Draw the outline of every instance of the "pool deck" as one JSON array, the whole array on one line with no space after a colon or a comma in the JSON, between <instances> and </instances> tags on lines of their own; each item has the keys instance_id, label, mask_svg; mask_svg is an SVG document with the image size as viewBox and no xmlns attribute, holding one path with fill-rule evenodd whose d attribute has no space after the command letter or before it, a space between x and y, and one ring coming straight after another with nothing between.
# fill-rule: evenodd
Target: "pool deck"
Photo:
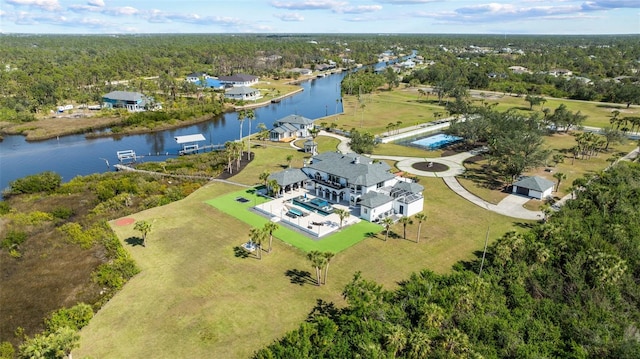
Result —
<instances>
[{"instance_id":1,"label":"pool deck","mask_svg":"<svg viewBox=\"0 0 640 359\"><path fill-rule=\"evenodd\" d=\"M286 225L307 235L313 239L318 239L334 232L340 229L340 220L338 215L334 213L324 216L297 206L290 202L291 199L300 196L304 196L305 192L309 197L309 193L303 189L298 189L283 194L281 197L258 205L254 207L257 212L267 217L272 221ZM360 219L353 213L343 221L343 227L360 222ZM285 215L292 208L305 214L303 217L292 218ZM350 211L349 207L342 204L330 203L335 209L344 209ZM319 225L313 223L323 223Z\"/></svg>"}]
</instances>

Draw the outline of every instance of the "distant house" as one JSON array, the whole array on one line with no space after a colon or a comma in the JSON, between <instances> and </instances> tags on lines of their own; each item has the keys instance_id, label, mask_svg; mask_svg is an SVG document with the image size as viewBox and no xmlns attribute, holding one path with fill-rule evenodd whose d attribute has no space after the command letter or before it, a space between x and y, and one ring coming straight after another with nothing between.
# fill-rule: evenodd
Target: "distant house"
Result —
<instances>
[{"instance_id":1,"label":"distant house","mask_svg":"<svg viewBox=\"0 0 640 359\"><path fill-rule=\"evenodd\" d=\"M195 72L188 75L187 74L186 81L194 83L199 82L201 78L207 79L211 77L207 74L203 72Z\"/></svg>"},{"instance_id":2,"label":"distant house","mask_svg":"<svg viewBox=\"0 0 640 359\"><path fill-rule=\"evenodd\" d=\"M386 217L394 217L411 216L423 210L424 199L422 193L424 187L408 179L396 175L390 172L390 166L384 162L375 162L370 158L353 153L343 154L336 152L326 152L312 157L308 164L300 169L290 169L270 175L269 179L277 181L283 191L289 191L304 187L310 194L334 203L342 203L360 211L359 217L368 221L376 222Z\"/></svg>"},{"instance_id":3,"label":"distant house","mask_svg":"<svg viewBox=\"0 0 640 359\"><path fill-rule=\"evenodd\" d=\"M102 108L114 109L123 108L131 112L145 111L146 107L153 101L141 93L137 92L119 91L113 91L102 96Z\"/></svg>"},{"instance_id":4,"label":"distant house","mask_svg":"<svg viewBox=\"0 0 640 359\"><path fill-rule=\"evenodd\" d=\"M313 71L314 70L303 68L294 68L289 70L289 72L295 73L299 73L300 75L307 76L312 75Z\"/></svg>"},{"instance_id":5,"label":"distant house","mask_svg":"<svg viewBox=\"0 0 640 359\"><path fill-rule=\"evenodd\" d=\"M297 115L290 115L274 122L274 127L270 132L270 141L285 141L287 142L295 139L299 137L306 137L310 135L309 130L313 129L313 120Z\"/></svg>"},{"instance_id":6,"label":"distant house","mask_svg":"<svg viewBox=\"0 0 640 359\"><path fill-rule=\"evenodd\" d=\"M538 199L543 199L552 195L553 189L555 185L554 182L538 176L529 176L531 177L526 177L514 183L512 187L512 193L514 193Z\"/></svg>"},{"instance_id":7,"label":"distant house","mask_svg":"<svg viewBox=\"0 0 640 359\"><path fill-rule=\"evenodd\" d=\"M549 71L548 74L556 77L565 76L572 76L573 74L571 70L565 69L553 69Z\"/></svg>"},{"instance_id":8,"label":"distant house","mask_svg":"<svg viewBox=\"0 0 640 359\"><path fill-rule=\"evenodd\" d=\"M515 74L518 74L531 73L531 72L528 68L521 66L510 66L509 69L510 70Z\"/></svg>"},{"instance_id":9,"label":"distant house","mask_svg":"<svg viewBox=\"0 0 640 359\"><path fill-rule=\"evenodd\" d=\"M234 87L226 90L225 94L225 98L241 101L249 101L256 100L262 97L260 91L260 90L248 87Z\"/></svg>"},{"instance_id":10,"label":"distant house","mask_svg":"<svg viewBox=\"0 0 640 359\"><path fill-rule=\"evenodd\" d=\"M230 87L242 87L251 86L257 84L259 77L257 76L245 74L238 74L230 76L218 76L218 80L222 82L225 86Z\"/></svg>"}]
</instances>

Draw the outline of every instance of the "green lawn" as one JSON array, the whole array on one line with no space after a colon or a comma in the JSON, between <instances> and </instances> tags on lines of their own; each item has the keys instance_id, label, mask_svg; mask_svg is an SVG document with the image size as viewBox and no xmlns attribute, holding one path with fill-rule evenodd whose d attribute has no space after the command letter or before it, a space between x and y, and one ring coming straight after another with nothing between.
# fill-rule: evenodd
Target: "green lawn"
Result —
<instances>
[{"instance_id":1,"label":"green lawn","mask_svg":"<svg viewBox=\"0 0 640 359\"><path fill-rule=\"evenodd\" d=\"M131 215L136 220L146 220L153 224L147 247L134 246L129 238L140 236L131 226L111 226L126 249L143 270L104 306L81 332L80 348L74 351L74 357L115 358L209 358L244 358L297 327L307 316L319 298L343 306L342 290L356 271L390 289L394 288L412 273L426 268L441 273L450 271L455 263L472 259L482 250L488 228L491 242L507 231L524 229L529 223L496 214L468 202L448 189L440 178L420 178L419 183L425 187L424 212L429 217L422 227L420 241L416 244L418 223L406 227L407 240L403 240L404 228L399 224L392 226L390 239L386 243L380 226L366 223L348 227L333 236L314 241L283 228L275 232L274 251L258 260L238 247L248 240L250 227L265 224L266 219L250 212L235 200L239 192L244 196L253 195L240 187L224 183L212 182L180 201ZM367 104L364 124L373 131L382 130L397 112L405 126L432 119L433 103L416 101L415 95L395 90ZM255 159L241 172L229 180L252 186L259 184L258 176L265 170L272 173L286 167L286 156L293 155L292 167L300 167L306 155L286 145L281 146L265 142L254 149ZM340 252L332 259L327 286L313 286L313 270L304 253L312 249ZM360 119L350 111L337 121L345 126L358 126ZM375 150L379 154L404 154L403 148L390 145ZM335 150L336 140L319 137L318 142L322 150Z\"/></svg>"},{"instance_id":2,"label":"green lawn","mask_svg":"<svg viewBox=\"0 0 640 359\"><path fill-rule=\"evenodd\" d=\"M329 251L335 253L341 252L366 238L376 234L382 230L382 226L365 221L362 221L356 224L345 227L337 232L318 239L313 239L282 225L274 232L274 236L286 243L304 251L309 252L313 250L323 251ZM207 201L206 203L229 215L234 217L244 222L253 227L260 228L264 226L268 219L249 210L253 205L265 203L269 200L264 197L255 194L255 190L250 189L230 193ZM241 196L246 198L250 201L242 204L235 199Z\"/></svg>"}]
</instances>

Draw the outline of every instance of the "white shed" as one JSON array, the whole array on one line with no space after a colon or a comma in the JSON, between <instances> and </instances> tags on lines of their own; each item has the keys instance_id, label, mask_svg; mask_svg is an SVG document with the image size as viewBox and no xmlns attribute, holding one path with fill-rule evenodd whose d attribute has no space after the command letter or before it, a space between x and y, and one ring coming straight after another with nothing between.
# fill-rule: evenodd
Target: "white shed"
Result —
<instances>
[{"instance_id":1,"label":"white shed","mask_svg":"<svg viewBox=\"0 0 640 359\"><path fill-rule=\"evenodd\" d=\"M512 193L514 193L538 199L542 199L551 196L555 185L554 182L541 177L535 176L529 176L531 177L526 177L514 183L512 187Z\"/></svg>"}]
</instances>

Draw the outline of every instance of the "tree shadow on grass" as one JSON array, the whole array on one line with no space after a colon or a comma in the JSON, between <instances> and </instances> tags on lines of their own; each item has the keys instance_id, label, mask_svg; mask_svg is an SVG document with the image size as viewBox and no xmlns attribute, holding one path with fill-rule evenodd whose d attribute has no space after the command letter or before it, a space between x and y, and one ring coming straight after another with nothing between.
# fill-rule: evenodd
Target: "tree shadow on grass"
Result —
<instances>
[{"instance_id":1,"label":"tree shadow on grass","mask_svg":"<svg viewBox=\"0 0 640 359\"><path fill-rule=\"evenodd\" d=\"M309 284L316 285L316 280L311 277L311 273L307 271L303 271L296 269L290 269L285 272L285 276L289 277L292 284L296 284L302 286L305 284Z\"/></svg>"},{"instance_id":2,"label":"tree shadow on grass","mask_svg":"<svg viewBox=\"0 0 640 359\"><path fill-rule=\"evenodd\" d=\"M143 239L139 237L130 237L125 239L125 242L130 245L134 247L137 246L144 246L143 243Z\"/></svg>"},{"instance_id":3,"label":"tree shadow on grass","mask_svg":"<svg viewBox=\"0 0 640 359\"><path fill-rule=\"evenodd\" d=\"M250 254L244 249L243 248L239 246L236 246L233 248L234 252L234 256L238 258L248 258Z\"/></svg>"}]
</instances>

